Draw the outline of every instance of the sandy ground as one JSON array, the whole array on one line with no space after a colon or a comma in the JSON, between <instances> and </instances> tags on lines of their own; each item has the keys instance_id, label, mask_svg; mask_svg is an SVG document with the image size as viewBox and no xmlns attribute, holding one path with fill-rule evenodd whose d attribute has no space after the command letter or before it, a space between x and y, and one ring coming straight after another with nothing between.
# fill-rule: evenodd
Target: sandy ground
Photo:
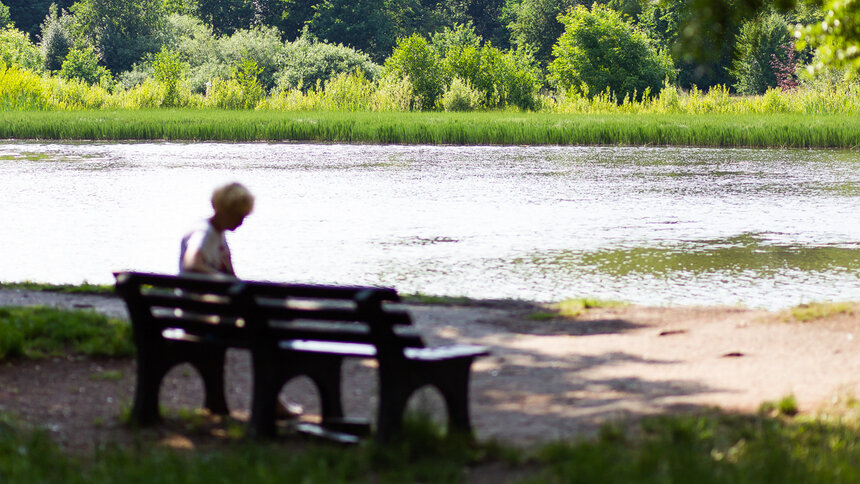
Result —
<instances>
[{"instance_id":1,"label":"sandy ground","mask_svg":"<svg viewBox=\"0 0 860 484\"><path fill-rule=\"evenodd\" d=\"M844 396L859 395L860 371L859 316L842 315L809 323L787 323L779 314L758 310L709 307L652 308L634 306L593 310L577 318L536 321L528 317L540 308L530 304L491 302L469 306L408 306L415 322L430 344L472 343L490 346L493 355L475 362L471 390L471 407L476 437L527 447L551 441L592 436L604 422L631 422L644 415L717 406L734 411L755 411L761 403L794 394L802 411L811 412ZM82 451L107 442L130 442L139 437L119 422L118 415L131 404L134 381L134 360L53 359L34 362L17 361L0 365L0 411L48 430L63 446ZM0 306L37 304L94 309L125 318L123 302L111 297L77 296L5 290L0 291ZM346 411L353 416L372 416L375 403L375 378L372 366L357 360L347 365L344 390ZM162 388L162 405L171 411L198 407L202 401L202 388L191 367L176 367ZM228 355L229 403L236 419L247 419L250 387L249 357L239 350ZM305 405L307 419L313 419L319 407L310 382L298 379L285 387L284 395ZM413 397L412 405L438 415L442 400L432 391L424 391ZM171 430L165 426L152 431L156 437L168 437Z\"/></svg>"}]
</instances>

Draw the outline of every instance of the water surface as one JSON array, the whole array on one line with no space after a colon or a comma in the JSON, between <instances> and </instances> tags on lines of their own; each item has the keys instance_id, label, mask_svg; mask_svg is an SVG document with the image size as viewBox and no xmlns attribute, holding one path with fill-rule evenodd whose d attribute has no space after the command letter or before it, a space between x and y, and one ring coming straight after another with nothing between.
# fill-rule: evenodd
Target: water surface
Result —
<instances>
[{"instance_id":1,"label":"water surface","mask_svg":"<svg viewBox=\"0 0 860 484\"><path fill-rule=\"evenodd\" d=\"M186 230L210 213L208 197L217 184L238 179L257 195L256 211L229 238L239 276L248 278L299 282L392 285L405 292L499 298L508 297L547 301L584 296L652 304L738 304L776 308L813 300L860 300L860 223L856 223L860 188L860 155L857 151L583 147L452 147L295 144L147 143L106 144L87 143L48 144L7 142L0 145L0 201L4 210L0 232L4 254L0 261L0 281L112 282L111 270L176 271L179 240Z\"/></svg>"}]
</instances>

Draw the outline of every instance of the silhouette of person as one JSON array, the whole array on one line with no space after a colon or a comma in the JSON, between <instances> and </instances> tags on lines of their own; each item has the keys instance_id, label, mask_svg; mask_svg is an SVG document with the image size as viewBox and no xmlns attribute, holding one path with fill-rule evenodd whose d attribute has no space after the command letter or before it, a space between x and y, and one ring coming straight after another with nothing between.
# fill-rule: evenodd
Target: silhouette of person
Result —
<instances>
[{"instance_id":1,"label":"silhouette of person","mask_svg":"<svg viewBox=\"0 0 860 484\"><path fill-rule=\"evenodd\" d=\"M224 232L236 230L253 210L254 198L245 186L235 182L215 188L211 200L214 213L205 223L191 231L182 238L180 251L179 268L180 273L190 272L235 277L229 248Z\"/></svg>"}]
</instances>

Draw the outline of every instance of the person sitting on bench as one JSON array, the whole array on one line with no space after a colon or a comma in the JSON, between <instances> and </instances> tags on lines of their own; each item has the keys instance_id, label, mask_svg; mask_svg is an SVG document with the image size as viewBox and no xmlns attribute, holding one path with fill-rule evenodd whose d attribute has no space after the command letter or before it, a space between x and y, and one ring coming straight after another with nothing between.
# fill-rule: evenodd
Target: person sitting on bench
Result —
<instances>
[{"instance_id":1,"label":"person sitting on bench","mask_svg":"<svg viewBox=\"0 0 860 484\"><path fill-rule=\"evenodd\" d=\"M254 199L249 190L239 183L230 183L214 190L211 201L215 213L205 223L191 231L182 238L180 250L179 273L189 272L236 277L224 232L236 230L253 209Z\"/></svg>"},{"instance_id":2,"label":"person sitting on bench","mask_svg":"<svg viewBox=\"0 0 860 484\"><path fill-rule=\"evenodd\" d=\"M224 232L233 231L241 225L246 217L253 211L254 197L246 187L239 183L234 182L215 188L210 201L215 212L205 223L186 234L181 240L179 266L179 273L200 273L220 277L236 278L232 262L231 255ZM286 401L279 404L277 411L281 418L295 418L303 412L302 406L294 402Z\"/></svg>"}]
</instances>

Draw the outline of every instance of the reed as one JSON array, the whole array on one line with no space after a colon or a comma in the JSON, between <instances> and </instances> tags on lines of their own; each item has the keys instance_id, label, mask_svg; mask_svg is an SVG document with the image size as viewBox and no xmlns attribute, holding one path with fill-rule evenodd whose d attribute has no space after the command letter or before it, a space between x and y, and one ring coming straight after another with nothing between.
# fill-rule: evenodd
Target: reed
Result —
<instances>
[{"instance_id":1,"label":"reed","mask_svg":"<svg viewBox=\"0 0 860 484\"><path fill-rule=\"evenodd\" d=\"M657 145L724 147L854 148L860 146L860 116L769 114L678 115L673 114L563 114L504 112L455 113L310 111L304 112L261 110L169 109L117 110L100 109L71 111L0 110L0 138L11 139L271 141L297 141L398 144L506 145Z\"/></svg>"}]
</instances>

